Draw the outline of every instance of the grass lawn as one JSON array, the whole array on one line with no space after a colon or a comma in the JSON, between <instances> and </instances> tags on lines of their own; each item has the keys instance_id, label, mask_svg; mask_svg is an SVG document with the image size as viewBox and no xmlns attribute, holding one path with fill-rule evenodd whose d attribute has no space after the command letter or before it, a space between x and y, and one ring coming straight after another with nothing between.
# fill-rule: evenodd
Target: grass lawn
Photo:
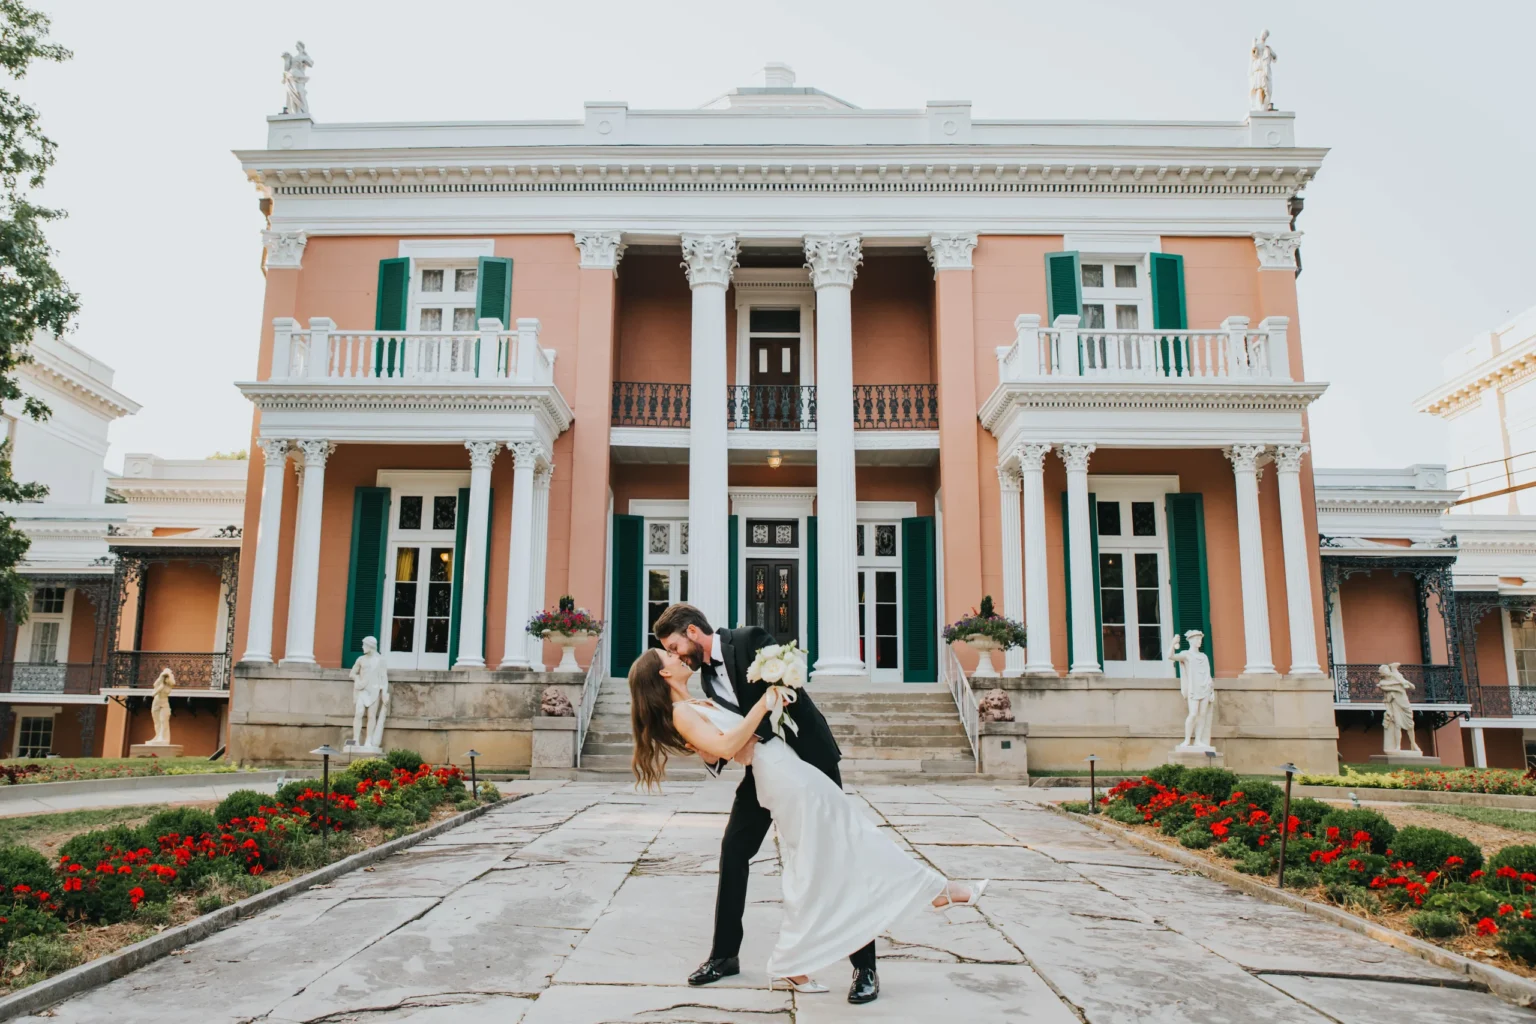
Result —
<instances>
[{"instance_id":1,"label":"grass lawn","mask_svg":"<svg viewBox=\"0 0 1536 1024\"><path fill-rule=\"evenodd\" d=\"M1419 809L1435 813L1452 816L1474 822L1519 832L1536 833L1536 811L1501 808L1466 806L1429 805L1413 805Z\"/></svg>"},{"instance_id":2,"label":"grass lawn","mask_svg":"<svg viewBox=\"0 0 1536 1024\"><path fill-rule=\"evenodd\" d=\"M37 768L35 772L19 777L19 783L32 783L156 775L176 775L209 772L225 773L239 771L238 767L224 760L213 762L204 757L155 758L76 758L8 759L0 763L9 768Z\"/></svg>"},{"instance_id":3,"label":"grass lawn","mask_svg":"<svg viewBox=\"0 0 1536 1024\"><path fill-rule=\"evenodd\" d=\"M165 804L155 804L99 809L68 811L4 818L0 818L0 845L26 845L47 854L57 845L80 833L119 824L137 825L146 821L154 814L166 808Z\"/></svg>"}]
</instances>

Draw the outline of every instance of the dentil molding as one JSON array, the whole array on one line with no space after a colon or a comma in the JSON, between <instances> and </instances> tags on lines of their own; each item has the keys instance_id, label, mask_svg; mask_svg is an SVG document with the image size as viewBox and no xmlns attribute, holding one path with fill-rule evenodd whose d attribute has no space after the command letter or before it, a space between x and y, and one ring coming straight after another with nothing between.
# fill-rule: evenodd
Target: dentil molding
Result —
<instances>
[{"instance_id":1,"label":"dentil molding","mask_svg":"<svg viewBox=\"0 0 1536 1024\"><path fill-rule=\"evenodd\" d=\"M266 254L265 265L266 269L300 269L304 250L307 243L307 234L303 231L269 231L263 231L262 238Z\"/></svg>"},{"instance_id":2,"label":"dentil molding","mask_svg":"<svg viewBox=\"0 0 1536 1024\"><path fill-rule=\"evenodd\" d=\"M812 284L818 289L825 287L851 287L856 277L858 267L862 261L862 250L860 236L849 234L845 235L829 234L805 236L804 243L806 265L811 272Z\"/></svg>"}]
</instances>

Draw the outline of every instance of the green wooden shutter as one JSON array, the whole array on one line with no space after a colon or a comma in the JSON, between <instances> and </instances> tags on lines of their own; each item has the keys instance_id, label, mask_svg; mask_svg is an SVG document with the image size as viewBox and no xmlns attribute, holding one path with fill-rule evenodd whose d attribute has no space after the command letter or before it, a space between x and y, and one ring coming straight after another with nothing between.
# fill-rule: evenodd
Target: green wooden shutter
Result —
<instances>
[{"instance_id":1,"label":"green wooden shutter","mask_svg":"<svg viewBox=\"0 0 1536 1024\"><path fill-rule=\"evenodd\" d=\"M1045 259L1046 263L1048 308L1047 326L1054 324L1056 317L1064 315L1081 315L1082 308L1080 259L1077 251L1046 253Z\"/></svg>"},{"instance_id":2,"label":"green wooden shutter","mask_svg":"<svg viewBox=\"0 0 1536 1024\"><path fill-rule=\"evenodd\" d=\"M807 562L806 580L807 592L807 622L804 629L805 645L809 665L814 668L818 656L819 640L819 550L817 516L808 516L806 522L806 540Z\"/></svg>"},{"instance_id":3,"label":"green wooden shutter","mask_svg":"<svg viewBox=\"0 0 1536 1024\"><path fill-rule=\"evenodd\" d=\"M1189 629L1200 629L1204 634L1203 650L1215 665L1210 618L1210 606L1202 493L1168 493L1164 499L1169 538L1169 575L1174 631L1181 635Z\"/></svg>"},{"instance_id":4,"label":"green wooden shutter","mask_svg":"<svg viewBox=\"0 0 1536 1024\"><path fill-rule=\"evenodd\" d=\"M1183 257L1179 255L1155 253L1150 255L1150 283L1152 295L1154 329L1181 331L1187 329L1187 309L1184 281ZM1165 375L1181 376L1184 372L1184 352L1164 337L1159 342Z\"/></svg>"},{"instance_id":5,"label":"green wooden shutter","mask_svg":"<svg viewBox=\"0 0 1536 1024\"><path fill-rule=\"evenodd\" d=\"M369 635L379 638L381 648L385 646L380 630L386 572L386 551L391 495L390 488L358 487L354 489L354 508L343 644L343 667L350 668L363 653L362 640Z\"/></svg>"},{"instance_id":6,"label":"green wooden shutter","mask_svg":"<svg viewBox=\"0 0 1536 1024\"><path fill-rule=\"evenodd\" d=\"M375 331L407 331L407 319L410 267L410 258L383 259L379 263ZM381 339L375 342L373 371L375 376L394 376L397 360L403 359L403 353L397 353L398 343Z\"/></svg>"},{"instance_id":7,"label":"green wooden shutter","mask_svg":"<svg viewBox=\"0 0 1536 1024\"><path fill-rule=\"evenodd\" d=\"M504 329L511 329L510 311L513 259L505 257L480 257L478 265L477 292L477 319L496 318L502 322Z\"/></svg>"},{"instance_id":8,"label":"green wooden shutter","mask_svg":"<svg viewBox=\"0 0 1536 1024\"><path fill-rule=\"evenodd\" d=\"M643 552L644 517L616 513L613 517L613 549L611 591L612 621L610 625L610 673L619 677L627 676L631 663L644 651Z\"/></svg>"},{"instance_id":9,"label":"green wooden shutter","mask_svg":"<svg viewBox=\"0 0 1536 1024\"><path fill-rule=\"evenodd\" d=\"M903 641L903 679L909 682L938 682L937 629L936 521L934 517L914 517L902 519Z\"/></svg>"},{"instance_id":10,"label":"green wooden shutter","mask_svg":"<svg viewBox=\"0 0 1536 1024\"><path fill-rule=\"evenodd\" d=\"M741 625L739 617L739 554L738 515L729 515L728 520L728 618L726 625L730 628L737 628Z\"/></svg>"},{"instance_id":11,"label":"green wooden shutter","mask_svg":"<svg viewBox=\"0 0 1536 1024\"><path fill-rule=\"evenodd\" d=\"M459 488L458 495L455 536L452 601L449 642L449 661L450 667L457 662L462 604L465 545L467 535L470 495L469 488ZM487 515L485 578L482 597L489 598L489 580L491 525L494 521L494 515ZM483 606L480 611L482 622L482 659L484 654L487 631L485 620L486 610ZM494 489L488 497L488 502L494 502Z\"/></svg>"},{"instance_id":12,"label":"green wooden shutter","mask_svg":"<svg viewBox=\"0 0 1536 1024\"><path fill-rule=\"evenodd\" d=\"M1099 538L1097 526L1096 494L1089 493L1089 517L1095 616L1098 662L1102 670L1103 665L1102 614L1099 562ZM1067 641L1068 664L1070 669L1074 656L1072 613L1072 591L1070 525L1068 494L1064 491L1062 497L1063 564L1065 573Z\"/></svg>"}]
</instances>

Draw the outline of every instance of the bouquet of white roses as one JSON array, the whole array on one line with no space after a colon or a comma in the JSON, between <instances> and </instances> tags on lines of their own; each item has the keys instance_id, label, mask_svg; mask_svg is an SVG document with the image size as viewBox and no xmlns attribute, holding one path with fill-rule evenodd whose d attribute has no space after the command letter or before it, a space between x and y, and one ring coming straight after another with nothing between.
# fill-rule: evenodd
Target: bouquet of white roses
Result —
<instances>
[{"instance_id":1,"label":"bouquet of white roses","mask_svg":"<svg viewBox=\"0 0 1536 1024\"><path fill-rule=\"evenodd\" d=\"M748 681L769 683L770 722L775 735L783 740L785 727L798 734L798 725L788 716L787 709L797 698L797 691L804 687L808 673L806 653L793 641L786 644L765 646L758 654L747 670Z\"/></svg>"}]
</instances>

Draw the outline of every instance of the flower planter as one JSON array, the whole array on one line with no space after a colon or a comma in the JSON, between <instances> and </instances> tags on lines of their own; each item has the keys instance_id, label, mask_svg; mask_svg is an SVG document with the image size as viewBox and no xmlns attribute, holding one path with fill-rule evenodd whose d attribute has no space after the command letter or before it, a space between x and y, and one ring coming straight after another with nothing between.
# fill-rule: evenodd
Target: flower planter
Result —
<instances>
[{"instance_id":1,"label":"flower planter","mask_svg":"<svg viewBox=\"0 0 1536 1024\"><path fill-rule=\"evenodd\" d=\"M964 642L973 649L977 651L979 656L977 668L972 674L972 678L995 678L999 675L992 658L992 652L1002 649L1002 645L993 639L981 634L970 634L964 638Z\"/></svg>"},{"instance_id":2,"label":"flower planter","mask_svg":"<svg viewBox=\"0 0 1536 1024\"><path fill-rule=\"evenodd\" d=\"M595 635L585 631L568 634L547 630L542 633L543 638L560 646L562 650L561 660L552 671L559 672L582 673L582 669L577 662L573 648Z\"/></svg>"}]
</instances>

